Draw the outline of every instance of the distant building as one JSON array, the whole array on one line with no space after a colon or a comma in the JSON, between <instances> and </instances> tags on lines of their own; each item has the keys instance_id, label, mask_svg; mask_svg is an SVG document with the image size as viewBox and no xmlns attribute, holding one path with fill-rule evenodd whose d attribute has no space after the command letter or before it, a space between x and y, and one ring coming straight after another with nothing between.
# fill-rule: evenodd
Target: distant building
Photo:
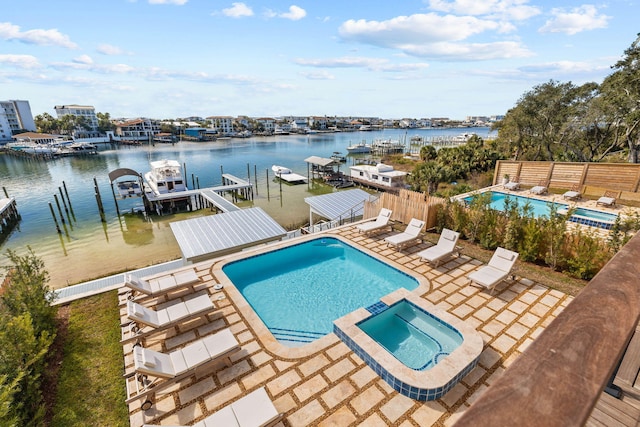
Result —
<instances>
[{"instance_id":1,"label":"distant building","mask_svg":"<svg viewBox=\"0 0 640 427\"><path fill-rule=\"evenodd\" d=\"M89 128L90 129L80 128L76 128L73 132L73 137L95 137L99 136L98 127L98 120L93 106L85 106L73 104L68 105L57 105L54 107L58 120L67 115L72 115L76 117L83 117Z\"/></svg>"},{"instance_id":2,"label":"distant building","mask_svg":"<svg viewBox=\"0 0 640 427\"><path fill-rule=\"evenodd\" d=\"M29 103L29 101L23 100L10 100L6 101L0 101L0 142L11 141L13 133L21 130L36 131L36 128Z\"/></svg>"},{"instance_id":3,"label":"distant building","mask_svg":"<svg viewBox=\"0 0 640 427\"><path fill-rule=\"evenodd\" d=\"M232 135L234 131L233 124L234 118L230 116L211 116L206 118L207 122L209 122L211 128L216 131L220 135Z\"/></svg>"},{"instance_id":4,"label":"distant building","mask_svg":"<svg viewBox=\"0 0 640 427\"><path fill-rule=\"evenodd\" d=\"M160 125L158 121L146 118L139 118L115 122L116 128L115 134L123 139L138 140L148 140L160 132Z\"/></svg>"}]
</instances>

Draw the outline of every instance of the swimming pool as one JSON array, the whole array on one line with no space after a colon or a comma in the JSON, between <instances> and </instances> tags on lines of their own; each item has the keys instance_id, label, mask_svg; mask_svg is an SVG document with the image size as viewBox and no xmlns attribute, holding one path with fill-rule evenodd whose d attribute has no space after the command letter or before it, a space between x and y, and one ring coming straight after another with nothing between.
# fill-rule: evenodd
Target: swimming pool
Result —
<instances>
[{"instance_id":1,"label":"swimming pool","mask_svg":"<svg viewBox=\"0 0 640 427\"><path fill-rule=\"evenodd\" d=\"M385 310L358 324L359 328L381 345L401 362L410 368L417 370L425 370L430 369L460 346L462 342L462 336L455 328L426 311L420 309L406 300L402 300Z\"/></svg>"},{"instance_id":2,"label":"swimming pool","mask_svg":"<svg viewBox=\"0 0 640 427\"><path fill-rule=\"evenodd\" d=\"M231 262L223 266L222 270L277 340L286 346L295 347L311 342L333 331L334 320L358 308L373 305L383 296L401 287L412 290L418 287L419 283L415 278L361 251L334 237L323 237L314 239Z\"/></svg>"},{"instance_id":3,"label":"swimming pool","mask_svg":"<svg viewBox=\"0 0 640 427\"><path fill-rule=\"evenodd\" d=\"M542 200L528 197L503 193L494 191L490 191L491 197L490 208L504 212L505 208L505 202L507 198L512 202L516 202L519 207L529 204L531 207L533 215L537 217L549 216L551 207L555 204L558 214L566 214L569 208L567 204ZM569 219L570 221L582 224L606 229L610 229L617 218L616 214L578 207ZM466 203L470 203L474 196L469 196L462 198Z\"/></svg>"},{"instance_id":4,"label":"swimming pool","mask_svg":"<svg viewBox=\"0 0 640 427\"><path fill-rule=\"evenodd\" d=\"M430 303L414 293L403 289L399 289L382 298L375 310L361 308L342 317L334 322L334 332L343 342L395 390L404 395L417 400L432 400L440 398L450 390L477 365L483 348L483 340L474 327ZM421 360L418 355L399 355L405 351L399 351L396 344L402 345L407 343L401 338L394 344L391 335L398 334L405 336L402 324L399 329L393 318L397 312L408 318L413 314L420 316L422 320L430 318L429 323L436 323L432 325L414 323L413 327L428 335L441 346L450 348L444 351L429 350L426 345L411 343L412 349L406 349L415 352L425 351L430 354ZM364 325L373 326L374 331L371 335L364 330L370 327ZM443 327L449 330L442 334L436 330ZM426 358L431 358L428 362L416 369ZM409 308L409 315L405 310Z\"/></svg>"}]
</instances>

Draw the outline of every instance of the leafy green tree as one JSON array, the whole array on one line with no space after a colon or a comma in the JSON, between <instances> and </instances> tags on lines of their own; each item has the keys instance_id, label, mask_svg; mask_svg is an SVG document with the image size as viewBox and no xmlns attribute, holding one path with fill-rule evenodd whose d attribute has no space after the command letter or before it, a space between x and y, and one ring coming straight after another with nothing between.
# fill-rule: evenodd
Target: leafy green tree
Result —
<instances>
[{"instance_id":1,"label":"leafy green tree","mask_svg":"<svg viewBox=\"0 0 640 427\"><path fill-rule=\"evenodd\" d=\"M40 115L37 115L34 119L35 124L38 132L45 133L58 133L60 128L60 122L48 113L44 113Z\"/></svg>"},{"instance_id":2,"label":"leafy green tree","mask_svg":"<svg viewBox=\"0 0 640 427\"><path fill-rule=\"evenodd\" d=\"M608 122L615 123L619 136L628 148L628 162L633 163L638 163L640 159L640 81L638 77L640 73L640 33L636 39L629 48L624 51L624 57L612 67L615 71L604 80L601 86L601 90L604 97L611 109Z\"/></svg>"},{"instance_id":3,"label":"leafy green tree","mask_svg":"<svg viewBox=\"0 0 640 427\"><path fill-rule=\"evenodd\" d=\"M17 414L15 414L13 410L14 406L13 404L15 397L19 390L19 384L24 375L22 371L11 381L9 381L9 375L0 375L0 425L8 427L19 426L19 420Z\"/></svg>"},{"instance_id":4,"label":"leafy green tree","mask_svg":"<svg viewBox=\"0 0 640 427\"><path fill-rule=\"evenodd\" d=\"M25 313L30 313L34 328L38 335L44 332L51 333L55 330L55 320L56 308L51 304L56 296L52 293L47 284L49 280L48 272L44 269L44 262L36 256L29 246L27 253L21 256L12 250L7 250L6 256L12 264L4 267L7 271L10 282L0 298L1 305L11 316L17 316Z\"/></svg>"},{"instance_id":5,"label":"leafy green tree","mask_svg":"<svg viewBox=\"0 0 640 427\"><path fill-rule=\"evenodd\" d=\"M105 113L97 112L96 116L98 120L98 125L97 130L101 133L106 133L107 131L111 131L115 130L116 126L112 121L109 113Z\"/></svg>"},{"instance_id":6,"label":"leafy green tree","mask_svg":"<svg viewBox=\"0 0 640 427\"><path fill-rule=\"evenodd\" d=\"M437 157L437 152L436 148L432 145L424 145L420 150L419 156L422 161L426 161L435 160Z\"/></svg>"},{"instance_id":7,"label":"leafy green tree","mask_svg":"<svg viewBox=\"0 0 640 427\"><path fill-rule=\"evenodd\" d=\"M406 178L414 191L423 191L431 194L436 193L439 183L451 180L454 175L452 170L449 166L444 166L434 161L430 161L419 164L415 167L411 175Z\"/></svg>"},{"instance_id":8,"label":"leafy green tree","mask_svg":"<svg viewBox=\"0 0 640 427\"><path fill-rule=\"evenodd\" d=\"M37 334L30 313L26 312L16 316L4 315L0 317L4 326L0 330L0 377L6 377L11 382L17 382L18 391L10 405L7 418L12 419L17 418L21 426L38 426L42 425L45 413L42 393L40 389L45 366L45 358L48 350L53 340L53 335L47 333Z\"/></svg>"}]
</instances>

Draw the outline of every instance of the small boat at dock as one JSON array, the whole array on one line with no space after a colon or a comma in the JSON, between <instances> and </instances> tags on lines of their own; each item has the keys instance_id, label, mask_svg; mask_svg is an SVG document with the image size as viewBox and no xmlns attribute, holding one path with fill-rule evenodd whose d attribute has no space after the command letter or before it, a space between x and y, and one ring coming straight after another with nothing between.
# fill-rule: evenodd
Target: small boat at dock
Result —
<instances>
[{"instance_id":1,"label":"small boat at dock","mask_svg":"<svg viewBox=\"0 0 640 427\"><path fill-rule=\"evenodd\" d=\"M341 154L343 153L336 151L329 157L333 160L342 163L346 162L346 157Z\"/></svg>"},{"instance_id":2,"label":"small boat at dock","mask_svg":"<svg viewBox=\"0 0 640 427\"><path fill-rule=\"evenodd\" d=\"M288 183L293 184L302 183L307 181L307 178L301 175L295 173L290 169L283 166L273 165L272 170L276 177Z\"/></svg>"},{"instance_id":3,"label":"small boat at dock","mask_svg":"<svg viewBox=\"0 0 640 427\"><path fill-rule=\"evenodd\" d=\"M371 145L365 143L367 142L363 141L357 144L355 144L349 145L346 149L349 154L367 154L371 152Z\"/></svg>"},{"instance_id":4,"label":"small boat at dock","mask_svg":"<svg viewBox=\"0 0 640 427\"><path fill-rule=\"evenodd\" d=\"M272 166L272 170L279 178L279 176L284 174L288 174L292 173L292 170L283 166L275 165Z\"/></svg>"}]
</instances>

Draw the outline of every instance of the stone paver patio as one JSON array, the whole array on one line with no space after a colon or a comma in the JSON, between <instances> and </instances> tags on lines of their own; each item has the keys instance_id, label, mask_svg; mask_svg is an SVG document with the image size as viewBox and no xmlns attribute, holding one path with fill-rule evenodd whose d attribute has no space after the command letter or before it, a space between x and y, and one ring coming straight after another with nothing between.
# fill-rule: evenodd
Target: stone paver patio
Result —
<instances>
[{"instance_id":1,"label":"stone paver patio","mask_svg":"<svg viewBox=\"0 0 640 427\"><path fill-rule=\"evenodd\" d=\"M302 349L282 349L245 304L237 303L237 290L225 283L223 290L213 289L221 280L216 274L220 260L196 264L196 269L203 282L196 291L208 293L220 310L206 319L195 320L147 339L144 346L165 352L229 326L241 345L241 351L232 356L232 367L220 366L198 378L194 375L157 393L153 407L145 412L140 409L141 400L129 404L131 427L138 427L145 423L157 425L190 425L255 389L264 386L279 412L285 414L278 426L430 426L450 426L503 372L571 301L572 297L522 277L502 282L491 297L486 290L471 285L464 275L483 264L463 254L434 269L414 255L431 244L422 243L399 252L388 248L382 239L390 233L367 237L357 232L353 225L330 231L359 246L426 279L428 286L419 288L422 297L476 328L484 339L484 348L477 367L440 400L426 402L413 401L395 391L332 333ZM132 345L124 345L125 371L132 372ZM168 303L159 298L146 305L162 307ZM171 298L183 297L185 292L174 294ZM120 311L125 322L125 308Z\"/></svg>"}]
</instances>

